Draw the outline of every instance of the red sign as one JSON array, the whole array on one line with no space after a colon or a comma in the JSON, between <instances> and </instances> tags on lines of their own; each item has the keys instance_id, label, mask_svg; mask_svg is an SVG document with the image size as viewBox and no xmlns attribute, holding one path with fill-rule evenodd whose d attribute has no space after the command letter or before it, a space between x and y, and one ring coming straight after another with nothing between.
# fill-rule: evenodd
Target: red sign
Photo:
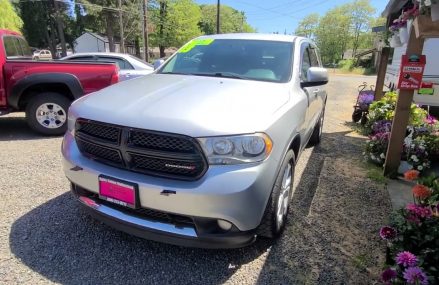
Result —
<instances>
[{"instance_id":1,"label":"red sign","mask_svg":"<svg viewBox=\"0 0 439 285\"><path fill-rule=\"evenodd\" d=\"M417 55L408 56L403 54L402 59L400 73L398 87L398 89L405 90L416 90L421 88L422 79L426 62L426 56L424 55L419 56Z\"/></svg>"}]
</instances>

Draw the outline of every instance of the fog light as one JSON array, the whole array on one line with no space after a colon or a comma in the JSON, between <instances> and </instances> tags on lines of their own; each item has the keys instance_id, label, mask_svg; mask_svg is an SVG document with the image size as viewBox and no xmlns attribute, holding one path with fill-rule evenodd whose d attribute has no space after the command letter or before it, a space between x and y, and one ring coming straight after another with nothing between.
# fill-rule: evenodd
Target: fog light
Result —
<instances>
[{"instance_id":1,"label":"fog light","mask_svg":"<svg viewBox=\"0 0 439 285\"><path fill-rule=\"evenodd\" d=\"M221 229L225 231L229 231L232 227L232 224L230 222L223 220L217 220L218 225Z\"/></svg>"}]
</instances>

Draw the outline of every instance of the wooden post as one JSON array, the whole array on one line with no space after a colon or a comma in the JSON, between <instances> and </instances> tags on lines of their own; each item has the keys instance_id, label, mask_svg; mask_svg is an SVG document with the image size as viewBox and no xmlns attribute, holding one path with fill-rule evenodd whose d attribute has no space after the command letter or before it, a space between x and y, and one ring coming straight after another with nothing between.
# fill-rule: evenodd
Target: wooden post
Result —
<instances>
[{"instance_id":1,"label":"wooden post","mask_svg":"<svg viewBox=\"0 0 439 285\"><path fill-rule=\"evenodd\" d=\"M375 89L375 99L376 101L381 99L383 95L384 82L388 63L388 61L390 53L390 48L388 47L383 47L381 53L380 60L378 69L377 78Z\"/></svg>"},{"instance_id":2,"label":"wooden post","mask_svg":"<svg viewBox=\"0 0 439 285\"><path fill-rule=\"evenodd\" d=\"M405 137L409 119L410 109L413 100L414 90L400 90L397 101L394 119L393 120L391 133L384 168L384 175L391 175L396 174L399 166ZM411 30L406 52L409 56L414 54L421 55L423 51L424 42L424 38L416 38L415 30L412 26Z\"/></svg>"}]
</instances>

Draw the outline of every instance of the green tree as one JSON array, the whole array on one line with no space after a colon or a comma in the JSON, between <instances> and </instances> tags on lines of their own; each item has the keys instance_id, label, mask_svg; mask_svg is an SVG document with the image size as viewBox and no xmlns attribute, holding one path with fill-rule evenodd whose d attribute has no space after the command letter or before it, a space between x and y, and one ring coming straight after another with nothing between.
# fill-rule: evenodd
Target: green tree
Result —
<instances>
[{"instance_id":1,"label":"green tree","mask_svg":"<svg viewBox=\"0 0 439 285\"><path fill-rule=\"evenodd\" d=\"M350 38L350 28L351 24L349 10L347 5L342 5L329 10L320 20L315 34L316 40L321 52L323 62L328 63L334 63L343 58L344 53L347 49Z\"/></svg>"},{"instance_id":2,"label":"green tree","mask_svg":"<svg viewBox=\"0 0 439 285\"><path fill-rule=\"evenodd\" d=\"M23 20L19 17L14 9L14 8L9 0L0 0L0 29L6 29L15 31L20 32L23 25Z\"/></svg>"},{"instance_id":3,"label":"green tree","mask_svg":"<svg viewBox=\"0 0 439 285\"><path fill-rule=\"evenodd\" d=\"M232 7L225 5L220 5L220 32L223 33L251 32L255 32L255 29L253 28L247 23L245 13L232 8ZM201 9L202 17L199 26L203 34L216 34L216 23L217 5L201 5Z\"/></svg>"},{"instance_id":4,"label":"green tree","mask_svg":"<svg viewBox=\"0 0 439 285\"><path fill-rule=\"evenodd\" d=\"M319 20L320 20L319 14L315 13L312 13L303 19L299 24L294 33L298 36L308 37L306 38L314 39L319 24Z\"/></svg>"},{"instance_id":5,"label":"green tree","mask_svg":"<svg viewBox=\"0 0 439 285\"><path fill-rule=\"evenodd\" d=\"M371 26L371 22L373 18L373 14L375 13L375 9L371 5L369 0L355 0L351 3L347 5L349 10L351 24L352 46L352 54L355 55L361 43L361 37L370 32Z\"/></svg>"},{"instance_id":6,"label":"green tree","mask_svg":"<svg viewBox=\"0 0 439 285\"><path fill-rule=\"evenodd\" d=\"M192 0L156 0L156 1L151 8L150 13L152 15L151 20L154 27L154 31L151 35L151 44L160 48L160 57L165 57L165 48L170 47L179 47L191 39L201 34L198 24L201 18L201 8Z\"/></svg>"}]
</instances>

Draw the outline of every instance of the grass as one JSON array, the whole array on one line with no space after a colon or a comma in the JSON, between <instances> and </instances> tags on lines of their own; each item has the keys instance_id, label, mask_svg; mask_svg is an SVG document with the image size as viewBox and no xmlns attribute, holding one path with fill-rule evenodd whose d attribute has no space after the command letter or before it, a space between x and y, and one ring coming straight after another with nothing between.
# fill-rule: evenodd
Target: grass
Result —
<instances>
[{"instance_id":1,"label":"grass","mask_svg":"<svg viewBox=\"0 0 439 285\"><path fill-rule=\"evenodd\" d=\"M370 257L366 254L361 254L354 257L353 257L352 261L354 266L359 269L362 270L363 270L367 269L371 262Z\"/></svg>"},{"instance_id":2,"label":"grass","mask_svg":"<svg viewBox=\"0 0 439 285\"><path fill-rule=\"evenodd\" d=\"M380 184L387 184L387 182L388 178L385 177L383 173L383 168L381 167L379 167L373 164L368 162L365 166L367 169L367 177L372 180Z\"/></svg>"}]
</instances>

